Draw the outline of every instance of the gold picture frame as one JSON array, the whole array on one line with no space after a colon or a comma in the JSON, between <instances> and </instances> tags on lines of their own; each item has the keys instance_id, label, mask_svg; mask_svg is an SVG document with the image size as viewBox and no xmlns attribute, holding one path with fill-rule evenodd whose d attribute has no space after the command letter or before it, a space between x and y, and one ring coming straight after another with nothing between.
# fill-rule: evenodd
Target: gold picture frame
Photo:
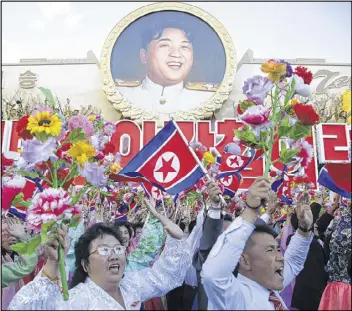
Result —
<instances>
[{"instance_id":1,"label":"gold picture frame","mask_svg":"<svg viewBox=\"0 0 352 311\"><path fill-rule=\"evenodd\" d=\"M136 20L151 13L163 11L176 11L190 14L198 18L206 23L212 28L219 38L224 49L226 61L225 73L222 81L211 98L203 103L199 107L183 111L179 111L169 114L169 117L178 120L198 120L211 118L216 110L220 109L227 100L232 89L235 77L237 64L235 47L229 34L223 25L214 17L205 11L195 6L183 3L175 2L159 2L139 8L123 18L112 30L108 36L104 44L101 55L101 69L103 89L106 94L107 98L118 112L122 114L122 118L134 120L139 123L145 120L160 120L160 114L144 109L138 107L130 102L118 91L113 78L111 70L111 57L114 46L117 40L124 30Z\"/></svg>"}]
</instances>

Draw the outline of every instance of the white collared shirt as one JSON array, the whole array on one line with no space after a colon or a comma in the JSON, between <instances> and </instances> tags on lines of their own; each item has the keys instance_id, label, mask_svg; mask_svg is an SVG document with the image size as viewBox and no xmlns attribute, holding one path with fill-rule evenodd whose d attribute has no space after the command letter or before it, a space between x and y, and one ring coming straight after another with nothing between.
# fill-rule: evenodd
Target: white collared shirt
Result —
<instances>
[{"instance_id":1,"label":"white collared shirt","mask_svg":"<svg viewBox=\"0 0 352 311\"><path fill-rule=\"evenodd\" d=\"M207 294L208 300L208 310L274 310L274 306L269 300L269 296L270 292L255 282L243 276L234 277L233 272L245 247L246 242L254 230L254 225L243 220L242 217L237 217L223 234L219 236L206 261L203 265L201 275L203 284ZM292 238L291 242L285 254L284 273L284 288L298 275L298 273L303 269L313 235L307 238L296 233ZM275 293L285 307L285 305L277 291Z\"/></svg>"},{"instance_id":2,"label":"white collared shirt","mask_svg":"<svg viewBox=\"0 0 352 311\"><path fill-rule=\"evenodd\" d=\"M118 91L131 103L142 109L146 109L155 113L160 113L166 120L168 114L178 111L182 111L200 107L202 103L206 102L215 93L210 91L205 91L189 90L185 88L183 82L170 86L164 87L153 82L147 77L146 77L140 86L134 87L117 87Z\"/></svg>"}]
</instances>

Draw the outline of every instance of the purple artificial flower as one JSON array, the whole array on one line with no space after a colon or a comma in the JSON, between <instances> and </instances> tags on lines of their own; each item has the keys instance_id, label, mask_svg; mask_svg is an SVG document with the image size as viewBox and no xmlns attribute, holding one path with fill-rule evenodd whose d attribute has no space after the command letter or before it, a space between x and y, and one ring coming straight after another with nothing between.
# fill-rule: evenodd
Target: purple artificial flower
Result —
<instances>
[{"instance_id":1,"label":"purple artificial flower","mask_svg":"<svg viewBox=\"0 0 352 311\"><path fill-rule=\"evenodd\" d=\"M50 112L50 114L53 114L53 110L50 106L42 105L37 105L34 109L31 114L33 116L37 116L35 115L39 112Z\"/></svg>"},{"instance_id":2,"label":"purple artificial flower","mask_svg":"<svg viewBox=\"0 0 352 311\"><path fill-rule=\"evenodd\" d=\"M71 117L68 122L68 128L70 131L74 130L78 128L82 128L87 136L89 136L93 135L94 127L92 122L85 116L80 115L76 115L76 116Z\"/></svg>"},{"instance_id":3,"label":"purple artificial flower","mask_svg":"<svg viewBox=\"0 0 352 311\"><path fill-rule=\"evenodd\" d=\"M86 180L94 186L97 187L102 187L106 186L107 181L108 177L106 176L105 175L105 167L103 166L98 166L97 163L85 163L83 168L82 169L79 165L78 167L79 171L82 176L86 178Z\"/></svg>"},{"instance_id":4,"label":"purple artificial flower","mask_svg":"<svg viewBox=\"0 0 352 311\"><path fill-rule=\"evenodd\" d=\"M112 136L115 133L116 127L113 123L109 122L105 123L102 130L104 135L108 136Z\"/></svg>"},{"instance_id":5,"label":"purple artificial flower","mask_svg":"<svg viewBox=\"0 0 352 311\"><path fill-rule=\"evenodd\" d=\"M270 92L273 87L273 85L272 81L265 77L258 75L255 76L246 80L242 89L244 94L246 95L248 100L251 101L255 101L258 105L262 105L266 96Z\"/></svg>"},{"instance_id":6,"label":"purple artificial flower","mask_svg":"<svg viewBox=\"0 0 352 311\"><path fill-rule=\"evenodd\" d=\"M286 65L286 77L288 78L292 76L293 72L293 70L291 64L287 62L282 59L282 60L277 61L280 63L285 63Z\"/></svg>"},{"instance_id":7,"label":"purple artificial flower","mask_svg":"<svg viewBox=\"0 0 352 311\"><path fill-rule=\"evenodd\" d=\"M21 156L23 160L29 163L39 163L43 161L48 161L49 159L52 161L57 161L57 157L55 153L57 147L57 143L55 137L49 137L47 141L43 142L39 140L35 139L29 140L24 140L22 144L22 151Z\"/></svg>"}]
</instances>

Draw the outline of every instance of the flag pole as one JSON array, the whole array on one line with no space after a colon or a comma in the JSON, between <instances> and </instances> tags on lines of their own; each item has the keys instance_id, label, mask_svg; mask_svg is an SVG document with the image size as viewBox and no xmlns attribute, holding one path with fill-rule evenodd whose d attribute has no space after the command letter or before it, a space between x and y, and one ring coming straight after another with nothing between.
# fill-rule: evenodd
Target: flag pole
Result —
<instances>
[{"instance_id":1,"label":"flag pole","mask_svg":"<svg viewBox=\"0 0 352 311\"><path fill-rule=\"evenodd\" d=\"M174 125L179 133L183 140L186 144L195 160L199 166L202 170L208 180L213 182L215 181L211 178L206 169L201 161L197 156L192 148L190 147L188 142L186 138L173 118L172 117L170 121L174 124ZM220 193L219 198L223 206L225 206L227 205L224 199L224 198Z\"/></svg>"}]
</instances>

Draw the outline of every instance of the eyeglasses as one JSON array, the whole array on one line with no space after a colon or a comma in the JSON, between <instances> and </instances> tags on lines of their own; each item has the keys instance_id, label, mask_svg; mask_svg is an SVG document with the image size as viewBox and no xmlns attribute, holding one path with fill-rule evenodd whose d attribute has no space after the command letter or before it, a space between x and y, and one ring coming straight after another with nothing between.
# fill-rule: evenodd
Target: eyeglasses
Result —
<instances>
[{"instance_id":1,"label":"eyeglasses","mask_svg":"<svg viewBox=\"0 0 352 311\"><path fill-rule=\"evenodd\" d=\"M116 255L121 255L125 254L126 249L124 246L120 245L114 247L104 246L98 246L96 250L89 254L90 255L97 252L102 256L109 256L113 253L111 252L114 251Z\"/></svg>"}]
</instances>

